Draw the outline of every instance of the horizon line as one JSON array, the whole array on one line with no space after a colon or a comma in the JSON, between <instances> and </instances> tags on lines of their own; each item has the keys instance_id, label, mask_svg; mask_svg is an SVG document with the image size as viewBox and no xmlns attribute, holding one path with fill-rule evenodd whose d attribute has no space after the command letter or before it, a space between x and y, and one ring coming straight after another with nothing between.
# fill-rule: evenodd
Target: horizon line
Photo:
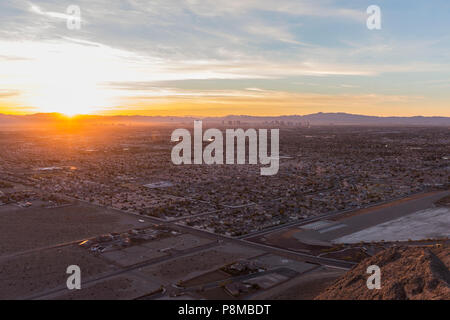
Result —
<instances>
[{"instance_id":1,"label":"horizon line","mask_svg":"<svg viewBox=\"0 0 450 320\"><path fill-rule=\"evenodd\" d=\"M418 115L407 116L391 115L371 115L354 113L340 112L319 112L303 114L291 114L269 115L234 114L229 114L221 116L192 115L155 115L133 114L94 114L96 113L88 114L77 114L69 116L59 112L37 112L35 113L16 114L4 113L0 113L0 116L25 117L28 116L49 115L53 115L72 119L86 117L99 117L103 118L112 117L139 117L156 118L160 117L169 118L223 118L235 116L236 117L270 118L287 117L303 117L313 115L326 114L358 116L381 118L419 118L417 117L426 118L450 118L450 116L434 115L430 116Z\"/></svg>"}]
</instances>

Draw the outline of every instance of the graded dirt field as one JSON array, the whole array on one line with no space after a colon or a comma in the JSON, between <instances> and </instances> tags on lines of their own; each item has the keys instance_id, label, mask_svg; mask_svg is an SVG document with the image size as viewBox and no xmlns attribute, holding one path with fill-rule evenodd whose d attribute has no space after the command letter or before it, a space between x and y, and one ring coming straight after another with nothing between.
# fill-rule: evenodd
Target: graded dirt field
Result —
<instances>
[{"instance_id":1,"label":"graded dirt field","mask_svg":"<svg viewBox=\"0 0 450 320\"><path fill-rule=\"evenodd\" d=\"M259 299L282 300L308 300L312 299L328 287L338 278L344 274L345 270L334 269L323 267L314 270L303 275L301 275L287 282L259 294L253 296L252 299L261 300Z\"/></svg>"},{"instance_id":2,"label":"graded dirt field","mask_svg":"<svg viewBox=\"0 0 450 320\"><path fill-rule=\"evenodd\" d=\"M125 231L137 227L145 227L148 223L138 223L138 217L129 216L115 211L81 203L75 205L59 208L44 208L38 207L20 208L14 205L8 205L0 207L0 256L17 252L38 248L42 248L59 244L81 240L105 233Z\"/></svg>"},{"instance_id":3,"label":"graded dirt field","mask_svg":"<svg viewBox=\"0 0 450 320\"><path fill-rule=\"evenodd\" d=\"M191 287L198 286L217 281L228 279L232 277L230 274L228 274L221 270L214 270L216 271L209 272L202 275L183 282L182 285L184 287Z\"/></svg>"},{"instance_id":4,"label":"graded dirt field","mask_svg":"<svg viewBox=\"0 0 450 320\"><path fill-rule=\"evenodd\" d=\"M263 252L258 250L236 245L223 245L212 249L208 249L188 256L185 256L155 265L150 266L142 269L142 272L147 275L160 278L169 281L174 282L180 280L184 280L191 279L202 274L216 269L240 259L253 257L261 254Z\"/></svg>"},{"instance_id":5,"label":"graded dirt field","mask_svg":"<svg viewBox=\"0 0 450 320\"><path fill-rule=\"evenodd\" d=\"M30 297L58 287L65 287L68 276L65 271L69 265L78 265L81 270L82 280L91 276L114 270L114 268L103 261L95 257L82 248L72 245L59 248L55 248L9 258L0 258L0 299L21 299Z\"/></svg>"},{"instance_id":6,"label":"graded dirt field","mask_svg":"<svg viewBox=\"0 0 450 320\"><path fill-rule=\"evenodd\" d=\"M213 242L211 240L199 237L189 234L182 234L180 235L154 240L123 249L119 249L102 253L101 256L106 259L121 266L126 267L130 266L149 260L163 257L168 255L172 250L181 251L190 249Z\"/></svg>"},{"instance_id":7,"label":"graded dirt field","mask_svg":"<svg viewBox=\"0 0 450 320\"><path fill-rule=\"evenodd\" d=\"M88 285L79 290L66 291L61 294L47 297L46 299L69 300L124 300L135 299L159 289L159 285L136 275L131 272L125 274L102 280Z\"/></svg>"}]
</instances>

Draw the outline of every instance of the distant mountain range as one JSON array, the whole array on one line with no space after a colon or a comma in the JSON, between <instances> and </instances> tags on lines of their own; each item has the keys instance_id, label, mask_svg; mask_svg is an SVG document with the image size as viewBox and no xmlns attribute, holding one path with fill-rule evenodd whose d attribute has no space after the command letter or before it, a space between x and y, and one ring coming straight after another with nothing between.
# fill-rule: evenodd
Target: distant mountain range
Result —
<instances>
[{"instance_id":1,"label":"distant mountain range","mask_svg":"<svg viewBox=\"0 0 450 320\"><path fill-rule=\"evenodd\" d=\"M426 117L422 116L406 117L384 117L360 115L343 113L320 113L305 115L261 116L235 115L230 115L222 117L202 117L184 116L180 117L162 116L110 116L88 115L78 116L71 120L69 120L60 114L56 113L41 113L29 115L8 115L0 114L0 126L42 125L64 121L79 121L80 123L119 124L171 123L189 122L197 119L201 119L206 123L223 122L226 124L230 121L238 121L242 124L275 122L287 124L296 124L300 123L314 125L355 125L378 126L450 126L450 117Z\"/></svg>"}]
</instances>

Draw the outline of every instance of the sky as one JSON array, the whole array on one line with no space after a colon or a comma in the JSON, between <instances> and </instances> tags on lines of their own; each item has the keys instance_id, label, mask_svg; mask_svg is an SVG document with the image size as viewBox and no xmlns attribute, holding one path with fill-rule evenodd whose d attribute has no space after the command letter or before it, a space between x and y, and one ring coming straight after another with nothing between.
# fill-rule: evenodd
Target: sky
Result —
<instances>
[{"instance_id":1,"label":"sky","mask_svg":"<svg viewBox=\"0 0 450 320\"><path fill-rule=\"evenodd\" d=\"M450 116L450 2L446 0L370 0L147 0L53 0L37 1L9 0L0 2L0 114L29 114L41 112L58 112L66 114L116 114L217 116L233 114L260 115L301 115L319 112L340 112L384 116ZM367 26L369 5L377 5L381 10L381 29L370 30ZM68 22L74 22L73 5L80 9L80 28L69 28Z\"/></svg>"}]
</instances>

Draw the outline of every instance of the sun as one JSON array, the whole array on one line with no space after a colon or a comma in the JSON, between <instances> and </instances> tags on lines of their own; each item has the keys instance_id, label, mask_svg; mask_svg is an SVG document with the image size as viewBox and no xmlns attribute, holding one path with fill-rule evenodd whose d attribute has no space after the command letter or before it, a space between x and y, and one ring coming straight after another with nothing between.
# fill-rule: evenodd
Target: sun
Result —
<instances>
[{"instance_id":1,"label":"sun","mask_svg":"<svg viewBox=\"0 0 450 320\"><path fill-rule=\"evenodd\" d=\"M110 107L111 93L103 87L105 68L100 68L96 60L91 60L91 56L83 51L81 52L70 47L58 47L58 54L44 51L32 67L33 71L32 87L30 88L27 100L28 104L39 112L50 113L60 113L68 116L72 116L80 114L92 114L99 110Z\"/></svg>"},{"instance_id":2,"label":"sun","mask_svg":"<svg viewBox=\"0 0 450 320\"><path fill-rule=\"evenodd\" d=\"M91 114L107 106L108 102L104 95L94 84L90 85L83 84L78 82L79 83L67 83L48 85L41 87L37 93L31 98L31 105L40 112L49 113L60 113L70 117L81 114Z\"/></svg>"}]
</instances>

